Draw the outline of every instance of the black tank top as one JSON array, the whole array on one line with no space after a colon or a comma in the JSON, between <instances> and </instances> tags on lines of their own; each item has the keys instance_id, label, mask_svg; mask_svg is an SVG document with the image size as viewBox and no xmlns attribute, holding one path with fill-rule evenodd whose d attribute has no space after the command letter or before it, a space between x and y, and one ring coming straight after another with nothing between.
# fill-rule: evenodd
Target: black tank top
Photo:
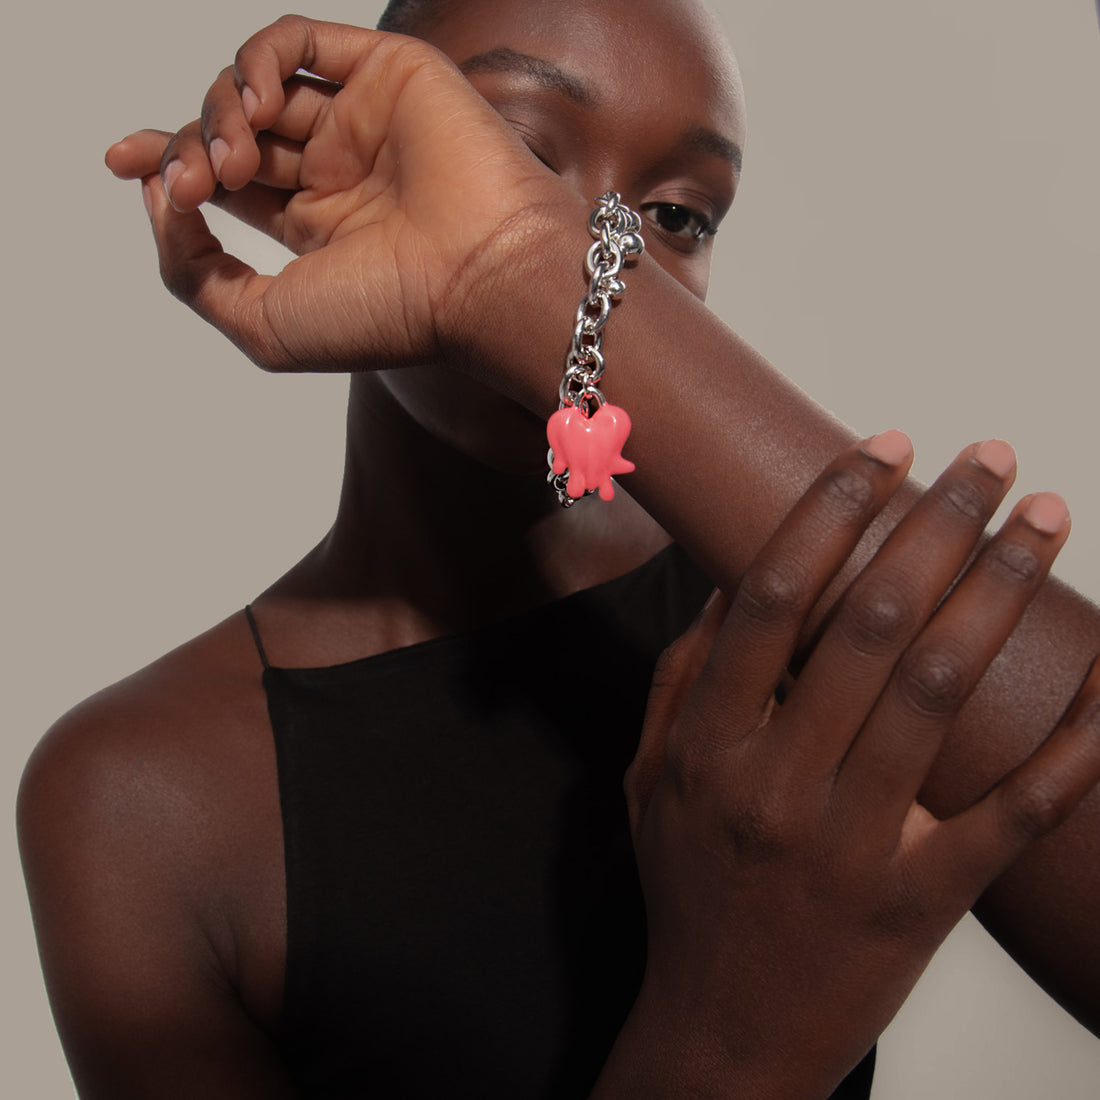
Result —
<instances>
[{"instance_id":1,"label":"black tank top","mask_svg":"<svg viewBox=\"0 0 1100 1100\"><path fill-rule=\"evenodd\" d=\"M360 1097L488 1100L587 1096L638 989L644 958L644 914L627 825L621 778L636 748L654 660L688 624L709 592L709 582L673 546L627 576L496 624L321 670L271 668L257 634L277 755L287 879L287 954L280 1048L303 1100ZM870 1092L869 1060L835 1096L864 1099Z\"/></svg>"}]
</instances>

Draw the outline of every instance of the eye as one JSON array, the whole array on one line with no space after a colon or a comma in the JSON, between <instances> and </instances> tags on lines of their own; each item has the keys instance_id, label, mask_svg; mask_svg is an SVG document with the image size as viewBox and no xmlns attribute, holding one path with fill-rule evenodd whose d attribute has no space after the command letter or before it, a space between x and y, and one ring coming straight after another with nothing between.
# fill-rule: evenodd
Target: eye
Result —
<instances>
[{"instance_id":1,"label":"eye","mask_svg":"<svg viewBox=\"0 0 1100 1100\"><path fill-rule=\"evenodd\" d=\"M542 164L553 172L557 173L557 170L547 155L541 152L537 145L530 141L524 142L531 152Z\"/></svg>"},{"instance_id":2,"label":"eye","mask_svg":"<svg viewBox=\"0 0 1100 1100\"><path fill-rule=\"evenodd\" d=\"M513 128L532 154L546 167L557 173L557 169L554 164L552 155L544 139L533 129L522 122L502 116Z\"/></svg>"},{"instance_id":3,"label":"eye","mask_svg":"<svg viewBox=\"0 0 1100 1100\"><path fill-rule=\"evenodd\" d=\"M681 247L693 247L706 239L715 235L717 228L708 216L681 204L660 202L644 204L640 209L645 219Z\"/></svg>"}]
</instances>

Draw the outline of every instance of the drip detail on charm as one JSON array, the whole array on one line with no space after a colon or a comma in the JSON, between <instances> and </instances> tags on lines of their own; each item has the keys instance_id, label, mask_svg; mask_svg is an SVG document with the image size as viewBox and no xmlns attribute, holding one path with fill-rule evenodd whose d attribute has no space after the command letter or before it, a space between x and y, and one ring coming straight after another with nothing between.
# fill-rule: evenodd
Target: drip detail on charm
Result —
<instances>
[{"instance_id":1,"label":"drip detail on charm","mask_svg":"<svg viewBox=\"0 0 1100 1100\"><path fill-rule=\"evenodd\" d=\"M567 476L566 493L574 500L589 492L598 492L601 499L609 502L614 496L613 476L633 471L636 464L622 457L621 451L631 431L631 421L625 410L612 404L599 405L589 416L581 406L565 406L549 417L547 435L552 454L552 476Z\"/></svg>"}]
</instances>

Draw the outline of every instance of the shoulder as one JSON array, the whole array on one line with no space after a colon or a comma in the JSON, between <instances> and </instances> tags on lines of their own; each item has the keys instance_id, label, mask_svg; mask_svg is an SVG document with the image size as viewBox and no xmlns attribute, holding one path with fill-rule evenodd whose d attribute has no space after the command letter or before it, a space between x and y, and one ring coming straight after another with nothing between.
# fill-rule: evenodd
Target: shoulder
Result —
<instances>
[{"instance_id":1,"label":"shoulder","mask_svg":"<svg viewBox=\"0 0 1100 1100\"><path fill-rule=\"evenodd\" d=\"M42 966L57 1026L81 1095L234 1096L247 1095L290 1096L272 1041L281 1008L285 930L284 876L277 782L262 685L262 666L241 613L75 707L46 733L26 766L18 802L19 840Z\"/></svg>"},{"instance_id":2,"label":"shoulder","mask_svg":"<svg viewBox=\"0 0 1100 1100\"><path fill-rule=\"evenodd\" d=\"M142 952L166 972L205 973L239 987L245 979L227 972L240 964L233 944L240 926L253 924L257 909L269 914L271 954L278 953L282 896L281 829L273 748L270 744L260 662L244 616L240 613L80 704L55 723L38 744L24 771L17 808L20 847L44 969L54 1000L60 987L118 980L131 960L118 955L124 944L134 957ZM91 957L111 970L96 976ZM133 982L153 979L135 972Z\"/></svg>"},{"instance_id":3,"label":"shoulder","mask_svg":"<svg viewBox=\"0 0 1100 1100\"><path fill-rule=\"evenodd\" d=\"M28 762L20 792L20 811L45 810L57 815L76 804L87 813L103 812L117 819L120 807L110 805L123 795L134 808L164 802L171 792L203 800L202 788L215 788L232 779L225 770L234 755L257 749L264 716L261 665L243 615L239 613L130 676L88 698L59 719L42 738ZM162 804L162 812L171 813L171 806Z\"/></svg>"}]
</instances>

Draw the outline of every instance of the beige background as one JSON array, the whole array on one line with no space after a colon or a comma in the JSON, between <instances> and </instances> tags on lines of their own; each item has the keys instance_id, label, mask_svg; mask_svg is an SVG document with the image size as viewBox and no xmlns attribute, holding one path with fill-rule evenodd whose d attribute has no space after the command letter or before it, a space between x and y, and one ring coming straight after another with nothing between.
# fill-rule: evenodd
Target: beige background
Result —
<instances>
[{"instance_id":1,"label":"beige background","mask_svg":"<svg viewBox=\"0 0 1100 1100\"><path fill-rule=\"evenodd\" d=\"M1089 0L927 0L921 4L855 0L795 4L761 0L725 0L722 7L743 63L752 125L743 190L723 234L712 306L812 393L862 432L902 425L917 440L919 473L928 478L965 442L997 434L1013 439L1021 453L1020 490L1059 487L1075 510L1076 528L1060 573L1096 597L1100 511L1094 486L1100 248L1096 211L1100 188L1100 36ZM323 533L335 503L340 463L344 382L340 379L264 377L161 290L136 185L117 184L100 165L108 141L142 125L175 126L196 114L204 87L247 34L280 13L258 0L161 6L135 0L105 0L97 5L25 4L6 22L3 309L6 341L2 431L5 522L3 802L11 807L21 765L40 733L67 707L237 608ZM969 921L942 953L883 1043L877 1099L1094 1097L1100 1092L1100 1045L1054 1008ZM39 980L10 826L2 834L0 1031L5 1094L26 1099L72 1095ZM335 0L309 13L352 22L372 22L380 5Z\"/></svg>"}]
</instances>

